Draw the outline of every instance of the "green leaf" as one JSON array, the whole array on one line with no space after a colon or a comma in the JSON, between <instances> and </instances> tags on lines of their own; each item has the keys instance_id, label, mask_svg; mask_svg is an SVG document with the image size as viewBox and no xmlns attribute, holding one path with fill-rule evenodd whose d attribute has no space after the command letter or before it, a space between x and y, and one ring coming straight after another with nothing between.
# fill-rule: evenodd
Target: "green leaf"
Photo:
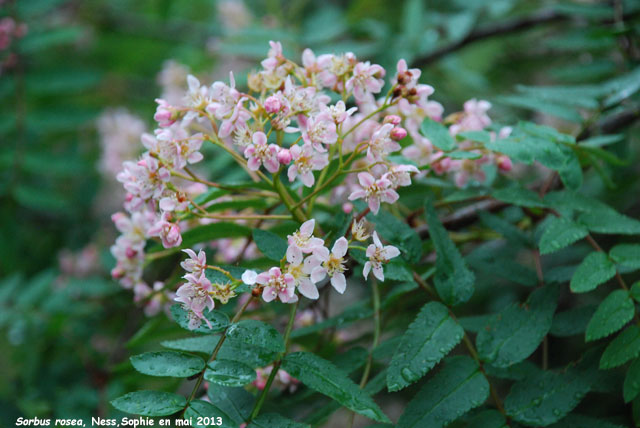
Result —
<instances>
[{"instance_id":1,"label":"green leaf","mask_svg":"<svg viewBox=\"0 0 640 428\"><path fill-rule=\"evenodd\" d=\"M165 416L170 415L182 410L186 406L186 401L185 397L172 393L146 390L133 392L124 395L111 401L111 404L117 409L123 412L133 414L145 416Z\"/></svg>"},{"instance_id":2,"label":"green leaf","mask_svg":"<svg viewBox=\"0 0 640 428\"><path fill-rule=\"evenodd\" d=\"M446 157L453 159L479 159L483 156L481 155L483 154L474 152L467 151L453 151L445 154Z\"/></svg>"},{"instance_id":3,"label":"green leaf","mask_svg":"<svg viewBox=\"0 0 640 428\"><path fill-rule=\"evenodd\" d=\"M594 209L584 212L578 217L578 221L586 226L590 230L597 233L610 234L618 234L629 235L640 234L640 221L629 217L619 213L612 208L605 205L601 205Z\"/></svg>"},{"instance_id":4,"label":"green leaf","mask_svg":"<svg viewBox=\"0 0 640 428\"><path fill-rule=\"evenodd\" d=\"M258 229L253 229L252 234L253 234L253 238L259 250L269 259L278 262L284 258L287 248L287 242L279 236L269 231Z\"/></svg>"},{"instance_id":5,"label":"green leaf","mask_svg":"<svg viewBox=\"0 0 640 428\"><path fill-rule=\"evenodd\" d=\"M624 325L632 319L635 313L635 305L627 290L615 290L606 297L601 303L592 318L587 327L586 334L586 341L593 341L610 335L621 329Z\"/></svg>"},{"instance_id":6,"label":"green leaf","mask_svg":"<svg viewBox=\"0 0 640 428\"><path fill-rule=\"evenodd\" d=\"M512 186L495 190L492 194L493 197L504 202L515 205L520 206L534 208L540 208L545 207L545 205L536 192L514 185Z\"/></svg>"},{"instance_id":7,"label":"green leaf","mask_svg":"<svg viewBox=\"0 0 640 428\"><path fill-rule=\"evenodd\" d=\"M224 238L248 237L251 233L251 229L245 226L239 224L226 222L219 222L195 227L186 231L182 235L183 240L181 245L167 250L163 249L162 245L155 245L149 249L149 253L159 252L157 251L177 252L185 248L190 248L199 243Z\"/></svg>"},{"instance_id":8,"label":"green leaf","mask_svg":"<svg viewBox=\"0 0 640 428\"><path fill-rule=\"evenodd\" d=\"M625 428L621 425L615 424L604 420L593 417L576 414L570 414L557 423L549 426L549 428Z\"/></svg>"},{"instance_id":9,"label":"green leaf","mask_svg":"<svg viewBox=\"0 0 640 428\"><path fill-rule=\"evenodd\" d=\"M532 292L525 304L514 304L492 317L485 328L480 330L476 338L476 343L479 355L482 360L488 362L497 367L507 367L517 363L530 356L536 349L550 329L557 303L558 289L554 286L545 286Z\"/></svg>"},{"instance_id":10,"label":"green leaf","mask_svg":"<svg viewBox=\"0 0 640 428\"><path fill-rule=\"evenodd\" d=\"M211 355L219 340L219 337L212 335L206 335L202 336L192 337L174 340L169 340L161 342L161 345L167 348L172 349L190 352L197 352Z\"/></svg>"},{"instance_id":11,"label":"green leaf","mask_svg":"<svg viewBox=\"0 0 640 428\"><path fill-rule=\"evenodd\" d=\"M495 101L499 103L545 113L569 121L579 123L582 121L582 117L575 108L546 101L542 101L533 97L516 95L511 95L509 96L504 96L494 97Z\"/></svg>"},{"instance_id":12,"label":"green leaf","mask_svg":"<svg viewBox=\"0 0 640 428\"><path fill-rule=\"evenodd\" d=\"M434 245L436 252L436 272L434 276L434 284L438 294L447 305L455 305L469 300L474 291L475 276L467 267L460 253L440 221L432 204L428 201L425 206L426 208L426 216L429 228L429 233Z\"/></svg>"},{"instance_id":13,"label":"green leaf","mask_svg":"<svg viewBox=\"0 0 640 428\"><path fill-rule=\"evenodd\" d=\"M456 356L448 359L442 369L426 383L409 403L398 421L397 428L421 428L425 427L434 428L444 427L473 408L480 406L489 395L489 384L477 365L471 358L464 356Z\"/></svg>"},{"instance_id":14,"label":"green leaf","mask_svg":"<svg viewBox=\"0 0 640 428\"><path fill-rule=\"evenodd\" d=\"M568 337L584 333L589 322L596 310L596 305L588 305L586 306L576 307L565 311L556 313L553 319L552 326L549 333L557 337Z\"/></svg>"},{"instance_id":15,"label":"green leaf","mask_svg":"<svg viewBox=\"0 0 640 428\"><path fill-rule=\"evenodd\" d=\"M640 327L634 324L629 326L623 331L612 341L609 344L605 350L600 360L600 369L609 369L617 367L632 359L637 358L640 353Z\"/></svg>"},{"instance_id":16,"label":"green leaf","mask_svg":"<svg viewBox=\"0 0 640 428\"><path fill-rule=\"evenodd\" d=\"M303 352L298 352L287 355L284 359L282 367L290 374L312 389L331 398L357 413L379 422L390 423L390 421L369 395L362 390L343 372L331 363L311 353Z\"/></svg>"},{"instance_id":17,"label":"green leaf","mask_svg":"<svg viewBox=\"0 0 640 428\"><path fill-rule=\"evenodd\" d=\"M227 337L240 341L246 344L260 347L273 352L285 352L285 347L284 340L278 331L272 326L261 321L249 319L238 322L230 326L227 331Z\"/></svg>"},{"instance_id":18,"label":"green leaf","mask_svg":"<svg viewBox=\"0 0 640 428\"><path fill-rule=\"evenodd\" d=\"M243 388L237 388L227 387L213 383L208 386L207 394L212 404L221 410L230 417L239 425L243 423L248 419L255 402L255 397Z\"/></svg>"},{"instance_id":19,"label":"green leaf","mask_svg":"<svg viewBox=\"0 0 640 428\"><path fill-rule=\"evenodd\" d=\"M620 244L615 246L610 250L609 254L612 260L616 263L628 268L633 269L640 269L640 244Z\"/></svg>"},{"instance_id":20,"label":"green leaf","mask_svg":"<svg viewBox=\"0 0 640 428\"><path fill-rule=\"evenodd\" d=\"M576 270L571 280L570 285L571 290L575 293L581 293L590 291L615 276L616 270L614 265L604 252L592 252L583 260Z\"/></svg>"},{"instance_id":21,"label":"green leaf","mask_svg":"<svg viewBox=\"0 0 640 428\"><path fill-rule=\"evenodd\" d=\"M485 145L491 143L491 134L486 131L467 131L456 134L456 139L460 141L469 140L479 142Z\"/></svg>"},{"instance_id":22,"label":"green leaf","mask_svg":"<svg viewBox=\"0 0 640 428\"><path fill-rule=\"evenodd\" d=\"M203 333L207 334L219 332L225 329L229 323L229 319L227 315L219 311L214 310L206 312L204 312L204 317L211 323L211 329L204 320L199 327L194 330L189 330L189 316L187 311L179 304L174 304L170 309L172 317L177 324L184 329L198 333Z\"/></svg>"},{"instance_id":23,"label":"green leaf","mask_svg":"<svg viewBox=\"0 0 640 428\"><path fill-rule=\"evenodd\" d=\"M480 219L485 225L499 233L506 239L513 242L527 247L531 246L532 242L531 238L515 225L510 222L487 211L479 211L478 214Z\"/></svg>"},{"instance_id":24,"label":"green leaf","mask_svg":"<svg viewBox=\"0 0 640 428\"><path fill-rule=\"evenodd\" d=\"M626 374L623 386L623 395L625 403L627 403L631 401L637 396L640 391L640 359L636 359L629 367Z\"/></svg>"},{"instance_id":25,"label":"green leaf","mask_svg":"<svg viewBox=\"0 0 640 428\"><path fill-rule=\"evenodd\" d=\"M471 419L467 428L507 428L509 427L503 415L497 410L489 409L481 412Z\"/></svg>"},{"instance_id":26,"label":"green leaf","mask_svg":"<svg viewBox=\"0 0 640 428\"><path fill-rule=\"evenodd\" d=\"M588 235L588 230L583 226L563 217L553 217L546 226L540 239L539 246L541 254L548 254L559 250L566 247Z\"/></svg>"},{"instance_id":27,"label":"green leaf","mask_svg":"<svg viewBox=\"0 0 640 428\"><path fill-rule=\"evenodd\" d=\"M591 386L591 379L581 371L574 368L563 372L539 371L514 384L504 402L505 412L516 421L527 425L540 426L546 426L558 421L574 409L589 391Z\"/></svg>"},{"instance_id":28,"label":"green leaf","mask_svg":"<svg viewBox=\"0 0 640 428\"><path fill-rule=\"evenodd\" d=\"M420 379L443 358L461 341L465 331L450 317L448 309L439 302L430 302L424 306L403 336L389 366L387 373L387 383L389 391L397 391Z\"/></svg>"},{"instance_id":29,"label":"green leaf","mask_svg":"<svg viewBox=\"0 0 640 428\"><path fill-rule=\"evenodd\" d=\"M236 423L227 415L223 411L207 401L199 400L192 400L184 413L184 419L189 420L192 427L201 428L209 428L214 426L228 428L236 428ZM197 423L201 417L202 424ZM208 423L203 423L208 421Z\"/></svg>"},{"instance_id":30,"label":"green leaf","mask_svg":"<svg viewBox=\"0 0 640 428\"><path fill-rule=\"evenodd\" d=\"M402 221L388 212L381 210L377 215L369 214L366 219L375 225L375 229L381 237L400 249L402 257L411 263L418 263L422 254L422 241L416 232L406 222Z\"/></svg>"},{"instance_id":31,"label":"green leaf","mask_svg":"<svg viewBox=\"0 0 640 428\"><path fill-rule=\"evenodd\" d=\"M426 118L421 125L421 133L430 140L433 145L444 151L451 151L456 147L456 143L446 127L440 123L428 118Z\"/></svg>"},{"instance_id":32,"label":"green leaf","mask_svg":"<svg viewBox=\"0 0 640 428\"><path fill-rule=\"evenodd\" d=\"M309 428L311 425L296 422L282 416L278 414L272 413L266 413L259 416L251 422L247 428Z\"/></svg>"},{"instance_id":33,"label":"green leaf","mask_svg":"<svg viewBox=\"0 0 640 428\"><path fill-rule=\"evenodd\" d=\"M230 387L239 387L252 383L256 378L256 373L254 369L243 363L236 361L218 359L209 363L204 375L204 377L207 381Z\"/></svg>"},{"instance_id":34,"label":"green leaf","mask_svg":"<svg viewBox=\"0 0 640 428\"><path fill-rule=\"evenodd\" d=\"M159 376L185 378L201 372L205 366L205 362L199 357L178 352L170 351L160 351L158 352L149 352L131 357L130 359L134 368L141 373L153 376Z\"/></svg>"},{"instance_id":35,"label":"green leaf","mask_svg":"<svg viewBox=\"0 0 640 428\"><path fill-rule=\"evenodd\" d=\"M630 290L630 294L634 299L635 301L640 303L640 281L637 281L632 285Z\"/></svg>"}]
</instances>

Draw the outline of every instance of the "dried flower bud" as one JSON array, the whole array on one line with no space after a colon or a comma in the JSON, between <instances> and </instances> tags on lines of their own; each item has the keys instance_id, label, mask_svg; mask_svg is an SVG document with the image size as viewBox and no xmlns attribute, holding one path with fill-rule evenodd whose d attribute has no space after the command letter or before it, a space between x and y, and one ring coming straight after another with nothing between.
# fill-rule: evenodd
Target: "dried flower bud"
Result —
<instances>
[{"instance_id":1,"label":"dried flower bud","mask_svg":"<svg viewBox=\"0 0 640 428\"><path fill-rule=\"evenodd\" d=\"M368 240L371 234L370 231L371 228L368 222L363 218L358 221L352 223L351 233L353 238L357 240L362 242Z\"/></svg>"}]
</instances>

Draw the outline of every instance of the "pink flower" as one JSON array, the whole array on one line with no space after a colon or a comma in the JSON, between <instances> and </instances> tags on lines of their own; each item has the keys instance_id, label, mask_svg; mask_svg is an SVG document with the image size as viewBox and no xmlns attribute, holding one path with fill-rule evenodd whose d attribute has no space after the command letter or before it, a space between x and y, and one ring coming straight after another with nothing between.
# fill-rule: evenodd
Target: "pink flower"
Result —
<instances>
[{"instance_id":1,"label":"pink flower","mask_svg":"<svg viewBox=\"0 0 640 428\"><path fill-rule=\"evenodd\" d=\"M189 249L181 250L186 253L190 257L181 262L181 266L184 270L193 274L198 275L206 269L206 253L201 249L197 255L193 250Z\"/></svg>"},{"instance_id":2,"label":"pink flower","mask_svg":"<svg viewBox=\"0 0 640 428\"><path fill-rule=\"evenodd\" d=\"M417 173L419 172L418 168L412 165L394 165L381 177L391 182L391 187L395 189L399 187L405 187L411 185L411 173Z\"/></svg>"},{"instance_id":3,"label":"pink flower","mask_svg":"<svg viewBox=\"0 0 640 428\"><path fill-rule=\"evenodd\" d=\"M290 182L294 181L297 176L299 176L303 184L307 187L313 186L315 179L312 171L317 170L321 170L328 165L328 156L329 155L315 152L310 144L304 144L302 147L295 145L290 148L290 153L293 159L293 163L289 168L287 174Z\"/></svg>"},{"instance_id":4,"label":"pink flower","mask_svg":"<svg viewBox=\"0 0 640 428\"><path fill-rule=\"evenodd\" d=\"M280 100L277 96L271 96L266 99L264 103L264 107L267 112L268 113L272 114L276 113L282 108L282 104Z\"/></svg>"},{"instance_id":5,"label":"pink flower","mask_svg":"<svg viewBox=\"0 0 640 428\"><path fill-rule=\"evenodd\" d=\"M264 302L270 302L277 298L278 298L284 303L295 303L298 299L295 293L295 279L290 273L282 274L280 268L276 267L272 267L268 272L264 272L256 276L256 283L264 286L262 295Z\"/></svg>"},{"instance_id":6,"label":"pink flower","mask_svg":"<svg viewBox=\"0 0 640 428\"><path fill-rule=\"evenodd\" d=\"M367 159L371 162L382 161L387 154L397 151L401 149L401 147L397 142L392 139L391 132L395 129L392 124L388 123L383 125L377 130L373 134L369 143L367 151Z\"/></svg>"},{"instance_id":7,"label":"pink flower","mask_svg":"<svg viewBox=\"0 0 640 428\"><path fill-rule=\"evenodd\" d=\"M276 68L284 59L282 50L282 46L280 42L269 41L270 49L268 52L268 57L260 63L267 70L272 70Z\"/></svg>"},{"instance_id":8,"label":"pink flower","mask_svg":"<svg viewBox=\"0 0 640 428\"><path fill-rule=\"evenodd\" d=\"M412 69L408 69L407 63L404 59L400 59L397 64L397 72L395 80L399 85L403 85L408 88L413 88L416 86L421 75L421 70L416 68Z\"/></svg>"},{"instance_id":9,"label":"pink flower","mask_svg":"<svg viewBox=\"0 0 640 428\"><path fill-rule=\"evenodd\" d=\"M375 277L384 282L384 275L382 265L389 262L389 260L398 256L400 252L395 246L383 246L375 230L373 233L373 239L374 243L369 245L367 249L366 254L369 259L364 266L363 275L366 280L371 269Z\"/></svg>"},{"instance_id":10,"label":"pink flower","mask_svg":"<svg viewBox=\"0 0 640 428\"><path fill-rule=\"evenodd\" d=\"M391 182L384 178L376 180L371 174L364 172L358 174L358 178L361 188L361 189L356 190L349 195L349 200L365 199L368 203L370 209L375 215L379 210L381 202L393 203L397 201L399 196L391 187Z\"/></svg>"},{"instance_id":11,"label":"pink flower","mask_svg":"<svg viewBox=\"0 0 640 428\"><path fill-rule=\"evenodd\" d=\"M235 87L235 81L233 73L230 73L230 84L228 85L223 82L219 81L214 82L211 88L211 102L207 105L206 110L209 113L213 114L217 119L221 120L231 116L238 103L240 100L240 92Z\"/></svg>"},{"instance_id":12,"label":"pink flower","mask_svg":"<svg viewBox=\"0 0 640 428\"><path fill-rule=\"evenodd\" d=\"M158 160L146 154L137 162L127 161L123 163L123 169L117 176L118 181L122 182L126 191L143 200L159 197L166 187L166 183L170 180L170 174L169 170L159 164Z\"/></svg>"},{"instance_id":13,"label":"pink flower","mask_svg":"<svg viewBox=\"0 0 640 428\"><path fill-rule=\"evenodd\" d=\"M357 107L353 107L347 110L344 101L340 100L335 105L327 107L325 111L329 111L328 112L336 124L342 123L354 114L358 109Z\"/></svg>"},{"instance_id":14,"label":"pink flower","mask_svg":"<svg viewBox=\"0 0 640 428\"><path fill-rule=\"evenodd\" d=\"M277 156L280 148L274 144L267 144L267 137L263 132L259 131L254 133L252 137L253 144L250 145L245 149L244 154L248 161L248 166L250 170L257 171L263 164L267 170L272 173L278 172L279 164Z\"/></svg>"},{"instance_id":15,"label":"pink flower","mask_svg":"<svg viewBox=\"0 0 640 428\"><path fill-rule=\"evenodd\" d=\"M169 248L178 246L182 243L182 238L179 226L175 223L169 222L170 216L168 213L164 213L153 226L148 229L147 234L152 237L160 237L165 248Z\"/></svg>"},{"instance_id":16,"label":"pink flower","mask_svg":"<svg viewBox=\"0 0 640 428\"><path fill-rule=\"evenodd\" d=\"M288 235L288 242L289 246L287 250L287 254L291 252L307 253L312 253L316 247L324 245L324 241L320 238L314 237L313 234L315 227L315 219L311 219L303 223L298 231L291 235ZM291 258L288 254L286 258Z\"/></svg>"},{"instance_id":17,"label":"pink flower","mask_svg":"<svg viewBox=\"0 0 640 428\"><path fill-rule=\"evenodd\" d=\"M332 117L327 113L321 113L316 116L306 119L306 122L303 127L302 134L303 140L308 144L312 144L314 149L320 152L327 151L322 144L326 144L330 145L335 143L338 137L335 123Z\"/></svg>"},{"instance_id":18,"label":"pink flower","mask_svg":"<svg viewBox=\"0 0 640 428\"><path fill-rule=\"evenodd\" d=\"M214 301L211 295L213 288L211 282L206 278L204 270L198 275L188 274L183 277L188 281L178 288L174 300L183 304L184 308L189 311L190 315L189 322L189 329L195 329L200 325L200 321L204 320L211 329L211 323L204 317L203 312L206 307L210 312L214 307Z\"/></svg>"},{"instance_id":19,"label":"pink flower","mask_svg":"<svg viewBox=\"0 0 640 428\"><path fill-rule=\"evenodd\" d=\"M251 116L249 112L244 108L243 104L245 100L241 98L237 103L232 111L231 115L225 118L220 125L219 134L218 134L220 138L225 138L229 136L237 129L244 127Z\"/></svg>"},{"instance_id":20,"label":"pink flower","mask_svg":"<svg viewBox=\"0 0 640 428\"><path fill-rule=\"evenodd\" d=\"M340 294L344 293L346 286L346 279L344 274L345 268L344 264L346 262L344 258L347 252L348 246L348 240L344 237L340 237L334 244L331 252L324 246L315 248L312 255L321 263L314 268L311 274L311 281L318 282L328 275L331 279L331 284Z\"/></svg>"},{"instance_id":21,"label":"pink flower","mask_svg":"<svg viewBox=\"0 0 640 428\"><path fill-rule=\"evenodd\" d=\"M402 152L403 156L421 166L429 165L440 157L442 152L437 152L430 140L422 136L418 135L413 137L413 144L403 149Z\"/></svg>"},{"instance_id":22,"label":"pink flower","mask_svg":"<svg viewBox=\"0 0 640 428\"><path fill-rule=\"evenodd\" d=\"M371 64L368 62L361 62L356 64L353 70L353 75L346 83L346 89L353 92L354 96L358 102L366 101L369 95L373 93L379 93L384 85L382 78L385 74L385 70L379 65L375 64Z\"/></svg>"}]
</instances>

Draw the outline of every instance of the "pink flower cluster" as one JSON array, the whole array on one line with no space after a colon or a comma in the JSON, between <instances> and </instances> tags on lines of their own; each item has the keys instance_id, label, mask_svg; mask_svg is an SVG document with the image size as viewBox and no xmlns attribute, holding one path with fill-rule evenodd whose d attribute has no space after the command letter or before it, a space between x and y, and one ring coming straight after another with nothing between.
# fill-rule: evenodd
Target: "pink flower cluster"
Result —
<instances>
[{"instance_id":1,"label":"pink flower cluster","mask_svg":"<svg viewBox=\"0 0 640 428\"><path fill-rule=\"evenodd\" d=\"M471 100L465 103L464 111L443 117L443 105L430 99L435 88L420 82L421 70L409 68L403 59L399 63L385 90L386 70L379 65L357 59L353 53L316 55L306 48L299 65L285 57L280 42L270 42L270 48L260 70L249 75L247 93L238 87L231 72L228 82L217 81L208 86L192 75L186 75L186 90L181 100L175 93L156 100L155 131L141 136L142 144L146 150L136 161L125 161L117 177L126 190L125 211L112 217L121 234L112 248L117 263L112 273L128 289L142 282L146 240L153 239L167 248L181 247L183 232L194 225L220 221L206 210L217 201L208 201L202 208L192 199L207 188L205 179L201 179L193 172L204 157L202 150L206 142L231 155L253 179L269 186L243 190L268 196L293 192L310 211L316 198L329 194L333 203L344 204L345 210L351 213L354 201L363 200L374 215L386 204L394 204L399 198L399 188L408 186L430 170L437 174L451 174L457 186L464 186L471 179L484 180L485 167L493 162L501 172L511 169L511 160L502 154L492 152L479 143L458 138L463 132L484 130L491 124L488 101ZM338 238L330 249L314 234L315 222L311 219L289 238L289 246L282 264L261 273L246 271L242 278L245 283L259 286L265 301L296 302L298 292L308 298L318 299L318 284L328 277L332 286L342 294L346 288L346 259L350 243L346 238ZM212 296L225 294L207 281L203 273L190 272L177 297L194 315L194 324L202 319L202 310L213 307ZM455 151L466 151L473 155L454 159L435 147L419 130L425 119L442 122L459 142ZM383 280L383 264L400 254L395 247L383 246L375 233L364 272ZM206 246L224 251L223 259L233 262L255 250L244 238L240 240L205 242ZM494 138L505 138L510 129L504 129ZM238 214L261 214L248 208ZM288 178L289 189L277 188ZM246 196L232 191L227 197Z\"/></svg>"}]
</instances>

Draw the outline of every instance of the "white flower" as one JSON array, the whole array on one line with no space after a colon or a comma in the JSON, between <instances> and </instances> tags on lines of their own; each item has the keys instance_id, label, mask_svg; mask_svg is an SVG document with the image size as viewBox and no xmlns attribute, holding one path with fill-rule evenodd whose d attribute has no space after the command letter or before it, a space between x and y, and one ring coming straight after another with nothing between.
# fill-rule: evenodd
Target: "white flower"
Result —
<instances>
[{"instance_id":1,"label":"white flower","mask_svg":"<svg viewBox=\"0 0 640 428\"><path fill-rule=\"evenodd\" d=\"M313 255L321 264L313 268L311 275L311 281L318 282L328 275L331 279L331 284L340 294L344 293L346 286L346 279L344 274L345 268L345 257L348 247L348 241L343 236L334 243L331 253L325 246L314 248Z\"/></svg>"},{"instance_id":2,"label":"white flower","mask_svg":"<svg viewBox=\"0 0 640 428\"><path fill-rule=\"evenodd\" d=\"M373 238L374 244L370 244L366 250L366 254L369 259L364 266L363 275L366 280L371 269L375 277L384 282L383 264L388 263L390 259L398 256L400 252L395 246L383 246L375 230L373 233Z\"/></svg>"},{"instance_id":3,"label":"white flower","mask_svg":"<svg viewBox=\"0 0 640 428\"><path fill-rule=\"evenodd\" d=\"M317 288L310 276L313 269L317 264L317 263L313 257L308 257L303 260L302 252L291 251L293 252L287 252L287 258L288 264L286 269L286 273L291 275L294 279L295 287L296 285L302 295L310 299L318 299L319 295Z\"/></svg>"}]
</instances>

